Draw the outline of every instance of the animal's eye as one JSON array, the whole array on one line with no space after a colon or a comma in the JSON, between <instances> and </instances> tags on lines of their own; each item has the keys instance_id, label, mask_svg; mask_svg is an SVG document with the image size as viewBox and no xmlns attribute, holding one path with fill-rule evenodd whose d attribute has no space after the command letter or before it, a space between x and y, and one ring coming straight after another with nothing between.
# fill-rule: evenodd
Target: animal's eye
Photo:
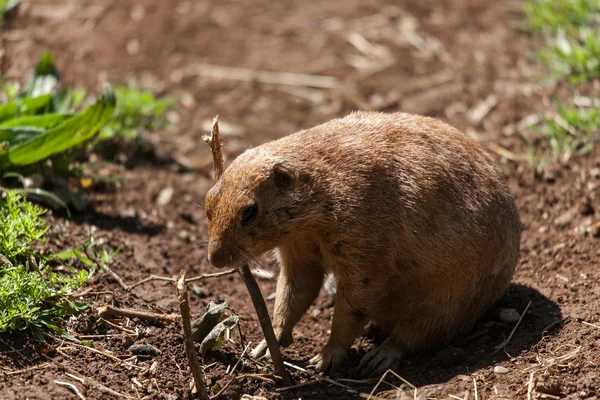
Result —
<instances>
[{"instance_id":1,"label":"animal's eye","mask_svg":"<svg viewBox=\"0 0 600 400\"><path fill-rule=\"evenodd\" d=\"M243 210L242 217L242 221L241 219L242 224L246 224L252 220L257 216L258 212L258 207L255 205L251 205L247 207Z\"/></svg>"}]
</instances>

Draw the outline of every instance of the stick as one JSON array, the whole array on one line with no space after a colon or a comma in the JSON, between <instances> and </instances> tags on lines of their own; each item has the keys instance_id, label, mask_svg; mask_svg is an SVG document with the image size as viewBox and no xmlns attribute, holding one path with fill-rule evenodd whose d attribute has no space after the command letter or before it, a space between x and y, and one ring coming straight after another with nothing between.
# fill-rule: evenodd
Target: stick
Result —
<instances>
[{"instance_id":1,"label":"stick","mask_svg":"<svg viewBox=\"0 0 600 400\"><path fill-rule=\"evenodd\" d=\"M177 322L182 318L178 315L174 314L160 314L148 312L129 309L122 309L114 307L108 305L104 305L98 309L98 315L101 317L111 316L114 317L137 318L144 320L152 321L157 322Z\"/></svg>"},{"instance_id":2,"label":"stick","mask_svg":"<svg viewBox=\"0 0 600 400\"><path fill-rule=\"evenodd\" d=\"M89 252L87 247L85 245L84 248L84 252L86 256L90 259L100 268L106 271L119 285L123 289L127 291L128 287L119 275L117 274L110 268L106 265L100 262L96 257L92 257L92 256Z\"/></svg>"},{"instance_id":3,"label":"stick","mask_svg":"<svg viewBox=\"0 0 600 400\"><path fill-rule=\"evenodd\" d=\"M250 270L248 264L244 264L238 271L248 291L255 309L270 352L276 374L281 377L285 386L291 385L291 381L285 368L277 339L275 335L265 302L258 285ZM216 181L220 178L224 171L218 127L218 115L214 120L210 138L205 136L205 140L211 148L214 160L214 174Z\"/></svg>"},{"instance_id":4,"label":"stick","mask_svg":"<svg viewBox=\"0 0 600 400\"><path fill-rule=\"evenodd\" d=\"M205 64L196 64L189 68L191 74L218 79L227 79L245 81L254 81L262 83L276 84L296 86L302 86L331 89L338 87L338 79L332 76L314 75L294 73L278 72L221 66Z\"/></svg>"},{"instance_id":5,"label":"stick","mask_svg":"<svg viewBox=\"0 0 600 400\"><path fill-rule=\"evenodd\" d=\"M530 377L528 383L527 400L532 400L532 395L534 387L534 373L533 370L530 374Z\"/></svg>"},{"instance_id":6,"label":"stick","mask_svg":"<svg viewBox=\"0 0 600 400\"><path fill-rule=\"evenodd\" d=\"M259 287L250 270L249 266L245 264L239 270L240 275L246 286L252 300L254 306L273 361L274 367L277 375L281 376L285 386L290 385L291 381L283 363L283 359L280 350L279 344L275 335L265 302Z\"/></svg>"},{"instance_id":7,"label":"stick","mask_svg":"<svg viewBox=\"0 0 600 400\"><path fill-rule=\"evenodd\" d=\"M85 382L99 391L106 394L109 394L116 397L130 399L135 399L135 398L118 392L105 386L102 384L92 379L92 378L87 377L85 378L78 378L79 380L83 379ZM47 356L44 356L48 359L52 361L55 365L61 369L70 373L75 376L79 373L62 363L55 361L51 359Z\"/></svg>"},{"instance_id":8,"label":"stick","mask_svg":"<svg viewBox=\"0 0 600 400\"><path fill-rule=\"evenodd\" d=\"M528 310L532 303L530 300L526 307L517 323L509 335L509 336L506 341L497 347L496 348L492 354L494 354L500 350L506 347L509 342L512 338Z\"/></svg>"},{"instance_id":9,"label":"stick","mask_svg":"<svg viewBox=\"0 0 600 400\"><path fill-rule=\"evenodd\" d=\"M229 269L229 270L208 274L202 274L202 275L186 279L187 283L191 282L198 281L208 278L219 277L232 274L238 271L235 269ZM157 280L162 281L175 282L178 280L174 278L152 275L150 277L146 278L135 283L127 287L129 291L139 285L143 284L147 282Z\"/></svg>"},{"instance_id":10,"label":"stick","mask_svg":"<svg viewBox=\"0 0 600 400\"><path fill-rule=\"evenodd\" d=\"M222 153L221 148L221 144L218 126L218 115L214 117L210 136L206 136L203 138L210 147L212 152L213 158L213 162L214 178L217 182L224 171L224 166Z\"/></svg>"},{"instance_id":11,"label":"stick","mask_svg":"<svg viewBox=\"0 0 600 400\"><path fill-rule=\"evenodd\" d=\"M177 282L177 288L179 304L180 305L181 317L184 333L184 337L185 351L194 380L199 398L202 400L209 400L209 396L204 381L204 377L196 353L193 340L191 322L190 311L187 288L185 278L185 273L182 271Z\"/></svg>"},{"instance_id":12,"label":"stick","mask_svg":"<svg viewBox=\"0 0 600 400\"><path fill-rule=\"evenodd\" d=\"M71 383L59 381L54 381L55 384L66 386L72 390L77 396L78 398L82 400L86 400L86 399L77 388L76 386Z\"/></svg>"}]
</instances>

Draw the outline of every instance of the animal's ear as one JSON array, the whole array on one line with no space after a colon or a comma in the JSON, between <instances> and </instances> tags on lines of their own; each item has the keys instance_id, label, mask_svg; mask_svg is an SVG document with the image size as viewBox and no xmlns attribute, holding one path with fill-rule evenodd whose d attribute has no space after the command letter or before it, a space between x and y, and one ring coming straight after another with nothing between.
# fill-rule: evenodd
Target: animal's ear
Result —
<instances>
[{"instance_id":1,"label":"animal's ear","mask_svg":"<svg viewBox=\"0 0 600 400\"><path fill-rule=\"evenodd\" d=\"M282 189L291 189L295 185L296 181L296 175L294 171L288 168L280 163L278 163L273 166L272 174L274 183L278 187Z\"/></svg>"}]
</instances>

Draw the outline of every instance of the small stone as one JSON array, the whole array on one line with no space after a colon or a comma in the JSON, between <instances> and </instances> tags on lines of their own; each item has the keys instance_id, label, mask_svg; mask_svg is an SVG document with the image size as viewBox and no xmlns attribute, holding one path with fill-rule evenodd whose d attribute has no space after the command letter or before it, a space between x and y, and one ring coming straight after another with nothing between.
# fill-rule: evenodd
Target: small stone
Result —
<instances>
[{"instance_id":1,"label":"small stone","mask_svg":"<svg viewBox=\"0 0 600 400\"><path fill-rule=\"evenodd\" d=\"M511 309L502 309L498 312L498 316L502 322L511 323L517 322L520 318L520 314L513 308L509 308Z\"/></svg>"},{"instance_id":2,"label":"small stone","mask_svg":"<svg viewBox=\"0 0 600 400\"><path fill-rule=\"evenodd\" d=\"M144 19L145 13L145 9L142 5L138 4L131 9L130 15L131 19L135 22L139 22Z\"/></svg>"},{"instance_id":3,"label":"small stone","mask_svg":"<svg viewBox=\"0 0 600 400\"><path fill-rule=\"evenodd\" d=\"M131 207L121 210L119 214L121 218L135 218L137 214L137 213L135 209L136 208Z\"/></svg>"},{"instance_id":4,"label":"small stone","mask_svg":"<svg viewBox=\"0 0 600 400\"><path fill-rule=\"evenodd\" d=\"M560 216L554 220L554 224L559 227L563 227L569 224L573 219L577 213L577 208L573 208L568 211L564 213Z\"/></svg>"},{"instance_id":5,"label":"small stone","mask_svg":"<svg viewBox=\"0 0 600 400\"><path fill-rule=\"evenodd\" d=\"M586 197L586 198L582 199L580 203L579 204L579 210L580 214L585 215L593 215L594 213L594 209L593 207L590 199Z\"/></svg>"},{"instance_id":6,"label":"small stone","mask_svg":"<svg viewBox=\"0 0 600 400\"><path fill-rule=\"evenodd\" d=\"M138 344L134 344L129 347L129 352L130 350L132 354L138 355L142 355L157 356L161 354L161 351L157 348L149 344L140 343Z\"/></svg>"},{"instance_id":7,"label":"small stone","mask_svg":"<svg viewBox=\"0 0 600 400\"><path fill-rule=\"evenodd\" d=\"M500 366L495 366L494 369L494 373L497 374L505 374L509 372L509 371L506 367Z\"/></svg>"},{"instance_id":8,"label":"small stone","mask_svg":"<svg viewBox=\"0 0 600 400\"><path fill-rule=\"evenodd\" d=\"M196 101L194 97L191 93L184 93L182 96L180 101L181 105L187 109L191 109L195 107L196 105Z\"/></svg>"},{"instance_id":9,"label":"small stone","mask_svg":"<svg viewBox=\"0 0 600 400\"><path fill-rule=\"evenodd\" d=\"M318 309L313 309L311 313L312 318L316 320L321 313L321 310L317 308Z\"/></svg>"},{"instance_id":10,"label":"small stone","mask_svg":"<svg viewBox=\"0 0 600 400\"><path fill-rule=\"evenodd\" d=\"M132 39L127 42L126 48L128 54L133 56L138 54L140 50L140 43L138 39Z\"/></svg>"},{"instance_id":11,"label":"small stone","mask_svg":"<svg viewBox=\"0 0 600 400\"><path fill-rule=\"evenodd\" d=\"M596 222L591 228L590 232L593 237L600 237L600 222Z\"/></svg>"},{"instance_id":12,"label":"small stone","mask_svg":"<svg viewBox=\"0 0 600 400\"><path fill-rule=\"evenodd\" d=\"M163 188L156 198L156 204L162 206L168 204L171 200L174 193L174 189L173 188L168 186L168 187Z\"/></svg>"}]
</instances>

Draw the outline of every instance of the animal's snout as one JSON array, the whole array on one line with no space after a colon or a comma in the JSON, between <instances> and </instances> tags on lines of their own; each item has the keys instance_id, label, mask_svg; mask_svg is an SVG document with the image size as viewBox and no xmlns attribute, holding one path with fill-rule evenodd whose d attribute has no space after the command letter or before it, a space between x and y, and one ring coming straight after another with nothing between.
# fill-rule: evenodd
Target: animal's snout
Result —
<instances>
[{"instance_id":1,"label":"animal's snout","mask_svg":"<svg viewBox=\"0 0 600 400\"><path fill-rule=\"evenodd\" d=\"M229 251L219 243L210 243L208 247L208 259L211 264L217 268L221 268L225 267L230 264L232 260L232 256L230 251Z\"/></svg>"}]
</instances>

